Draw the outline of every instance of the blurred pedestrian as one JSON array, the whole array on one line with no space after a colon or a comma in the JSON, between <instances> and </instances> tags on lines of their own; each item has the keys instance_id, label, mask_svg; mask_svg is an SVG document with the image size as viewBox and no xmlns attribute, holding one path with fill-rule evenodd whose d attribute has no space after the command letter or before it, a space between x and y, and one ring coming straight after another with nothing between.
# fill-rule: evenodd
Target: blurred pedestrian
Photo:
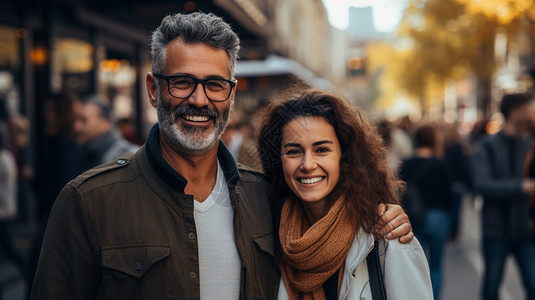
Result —
<instances>
[{"instance_id":1,"label":"blurred pedestrian","mask_svg":"<svg viewBox=\"0 0 535 300\"><path fill-rule=\"evenodd\" d=\"M16 114L12 114L8 119L8 125L10 140L9 148L12 152L16 160L18 177L17 184L18 221L25 223L30 222L31 210L31 205L33 201L33 187L34 169L30 161L29 149L28 147L30 139L30 121L24 116Z\"/></svg>"},{"instance_id":2,"label":"blurred pedestrian","mask_svg":"<svg viewBox=\"0 0 535 300\"><path fill-rule=\"evenodd\" d=\"M484 199L482 214L483 248L485 267L482 289L483 300L493 300L498 299L498 289L503 276L504 266L507 256L512 253L518 264L527 294L527 298L531 300L535 299L535 243L530 241L529 222L529 196L535 196L535 180L524 175L523 171L526 158L532 144L533 140L528 134L531 117L531 106L532 98L531 94L508 94L503 97L500 108L505 120L504 128L496 134L489 137L482 141L474 151L472 158L473 178L476 191L480 193Z\"/></svg>"},{"instance_id":3,"label":"blurred pedestrian","mask_svg":"<svg viewBox=\"0 0 535 300\"><path fill-rule=\"evenodd\" d=\"M234 112L231 112L227 126L221 138L237 162L250 167L261 172L262 168L257 147L254 141L252 140L245 134L241 130L244 125L238 118Z\"/></svg>"},{"instance_id":4,"label":"blurred pedestrian","mask_svg":"<svg viewBox=\"0 0 535 300\"><path fill-rule=\"evenodd\" d=\"M78 104L75 94L57 93L46 97L43 114L44 124L44 137L39 155L36 183L39 205L38 215L40 220L46 219L59 192L66 183L80 174L84 171L78 162L84 159L81 146L77 144L73 129L76 109Z\"/></svg>"},{"instance_id":5,"label":"blurred pedestrian","mask_svg":"<svg viewBox=\"0 0 535 300\"><path fill-rule=\"evenodd\" d=\"M29 259L28 284L30 290L37 265L48 218L56 198L65 184L83 172L84 168L80 162L84 161L82 147L76 143L73 129L75 114L78 103L75 95L67 93L55 93L46 97L43 110L44 130L44 135L41 148L38 152L38 158L36 182L36 192L38 203L37 216L39 225L34 234Z\"/></svg>"},{"instance_id":6,"label":"blurred pedestrian","mask_svg":"<svg viewBox=\"0 0 535 300\"><path fill-rule=\"evenodd\" d=\"M124 139L113 125L111 113L111 109L104 99L97 95L93 95L85 98L82 102L76 114L74 124L74 131L77 142L84 146L85 154L83 169L86 170L96 166L113 160L123 155L134 153L139 147Z\"/></svg>"},{"instance_id":7,"label":"blurred pedestrian","mask_svg":"<svg viewBox=\"0 0 535 300\"><path fill-rule=\"evenodd\" d=\"M407 182L407 188L408 192L405 199L408 214L411 219L416 237L421 241L428 258L433 288L434 298L439 300L442 278L442 265L445 247L450 235L451 225L450 213L452 202L452 184L447 165L437 156L438 142L437 132L430 124L418 128L415 133L415 144L416 148L414 156L404 161L400 169L400 178ZM408 208L418 205L418 214Z\"/></svg>"},{"instance_id":8,"label":"blurred pedestrian","mask_svg":"<svg viewBox=\"0 0 535 300\"><path fill-rule=\"evenodd\" d=\"M412 123L409 117L405 116L399 120L397 126L391 126L390 133L390 141L389 152L390 160L395 170L397 170L402 161L412 156L414 152L413 141L411 131Z\"/></svg>"},{"instance_id":9,"label":"blurred pedestrian","mask_svg":"<svg viewBox=\"0 0 535 300\"><path fill-rule=\"evenodd\" d=\"M18 206L17 203L17 168L15 159L11 152L7 149L8 139L5 124L0 124L0 249L4 256L16 264L23 273L25 269L24 260L15 247L13 241L13 237L11 227L12 222L16 219Z\"/></svg>"},{"instance_id":10,"label":"blurred pedestrian","mask_svg":"<svg viewBox=\"0 0 535 300\"><path fill-rule=\"evenodd\" d=\"M459 217L462 201L464 196L472 192L473 188L471 170L469 166L469 162L470 146L468 140L461 139L456 126L450 126L445 128L444 149L444 160L449 171L452 184L452 191L453 197L451 209L451 237L454 241L459 233Z\"/></svg>"}]
</instances>

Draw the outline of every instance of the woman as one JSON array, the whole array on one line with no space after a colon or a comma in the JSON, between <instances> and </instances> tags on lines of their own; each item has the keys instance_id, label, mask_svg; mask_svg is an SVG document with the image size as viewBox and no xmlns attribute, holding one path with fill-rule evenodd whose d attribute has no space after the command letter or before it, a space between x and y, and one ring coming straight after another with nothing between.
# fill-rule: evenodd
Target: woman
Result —
<instances>
[{"instance_id":1,"label":"woman","mask_svg":"<svg viewBox=\"0 0 535 300\"><path fill-rule=\"evenodd\" d=\"M259 149L265 174L276 194L274 213L279 234L278 249L278 261L282 276L279 299L370 299L371 295L366 264L366 256L374 248L374 225L380 217L376 209L380 204L397 203L398 185L391 176L385 158L386 153L381 140L375 131L356 109L337 97L321 91L308 91L297 98L275 105L267 115L260 132ZM388 299L432 299L427 263L421 247L415 239L407 244L381 239L387 245L386 251L381 252L385 287Z\"/></svg>"},{"instance_id":2,"label":"woman","mask_svg":"<svg viewBox=\"0 0 535 300\"><path fill-rule=\"evenodd\" d=\"M441 284L442 264L444 249L450 235L451 223L450 213L453 200L452 185L448 168L444 162L438 158L439 145L435 130L432 126L426 125L418 128L415 134L415 156L403 162L400 171L400 177L410 186L406 201L414 201L411 196L411 192L417 190L425 209L421 222L413 222L415 234L427 251L433 288L435 300L439 296Z\"/></svg>"}]
</instances>

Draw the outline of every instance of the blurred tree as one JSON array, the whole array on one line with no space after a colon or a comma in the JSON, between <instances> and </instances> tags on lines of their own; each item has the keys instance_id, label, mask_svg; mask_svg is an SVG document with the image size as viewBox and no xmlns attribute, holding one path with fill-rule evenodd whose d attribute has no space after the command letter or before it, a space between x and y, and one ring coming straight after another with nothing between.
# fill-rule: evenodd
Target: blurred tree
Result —
<instances>
[{"instance_id":1,"label":"blurred tree","mask_svg":"<svg viewBox=\"0 0 535 300\"><path fill-rule=\"evenodd\" d=\"M478 78L477 89L477 99L479 108L488 114L491 91L491 79L496 67L495 52L495 36L499 31L510 37L514 36L529 17L535 17L535 9L533 5L533 0L487 0L483 1L465 0L410 0L409 6L400 24L399 37L409 46L398 54L402 59L400 68L396 68L395 75L400 84L406 91L420 99L421 108L425 111L429 104L429 92L430 86L443 86L448 79L459 79L473 73Z\"/></svg>"}]
</instances>

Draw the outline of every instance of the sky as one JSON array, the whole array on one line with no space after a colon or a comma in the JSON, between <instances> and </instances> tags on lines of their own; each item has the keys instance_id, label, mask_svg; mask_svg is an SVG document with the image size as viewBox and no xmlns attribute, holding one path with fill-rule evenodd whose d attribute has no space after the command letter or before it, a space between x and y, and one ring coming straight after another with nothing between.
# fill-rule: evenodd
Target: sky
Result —
<instances>
[{"instance_id":1,"label":"sky","mask_svg":"<svg viewBox=\"0 0 535 300\"><path fill-rule=\"evenodd\" d=\"M349 23L349 7L353 6L358 7L364 7L369 6L373 7L374 13L374 20L375 26L378 31L391 31L396 29L403 14L403 12L407 4L407 2L403 0L323 0L326 7L331 25L340 29L346 29Z\"/></svg>"}]
</instances>

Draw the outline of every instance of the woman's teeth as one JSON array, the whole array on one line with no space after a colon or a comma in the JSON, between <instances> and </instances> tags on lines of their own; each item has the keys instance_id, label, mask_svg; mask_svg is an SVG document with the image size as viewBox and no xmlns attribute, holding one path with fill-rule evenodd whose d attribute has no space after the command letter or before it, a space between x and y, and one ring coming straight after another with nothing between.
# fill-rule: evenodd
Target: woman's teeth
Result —
<instances>
[{"instance_id":1,"label":"woman's teeth","mask_svg":"<svg viewBox=\"0 0 535 300\"><path fill-rule=\"evenodd\" d=\"M323 177L314 177L312 178L300 178L299 181L304 184L311 184L319 182L323 180L325 178Z\"/></svg>"}]
</instances>

